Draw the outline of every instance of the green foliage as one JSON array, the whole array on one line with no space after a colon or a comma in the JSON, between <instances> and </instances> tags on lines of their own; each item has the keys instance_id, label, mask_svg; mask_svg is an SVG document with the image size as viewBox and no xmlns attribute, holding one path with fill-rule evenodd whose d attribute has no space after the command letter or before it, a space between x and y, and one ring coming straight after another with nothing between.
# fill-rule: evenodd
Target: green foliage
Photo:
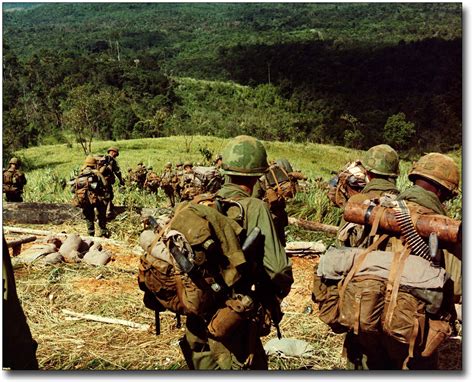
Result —
<instances>
[{"instance_id":1,"label":"green foliage","mask_svg":"<svg viewBox=\"0 0 474 382\"><path fill-rule=\"evenodd\" d=\"M458 3L345 3L341 4L303 3L136 3L38 3L33 6L3 7L4 68L3 77L3 151L41 144L67 141L73 127L76 132L95 131L78 139L86 143L91 139L123 139L177 135L190 136L198 134L226 137L244 133L268 140L328 143L366 149L384 140L384 125L390 116L404 113L416 130L406 146L412 153L426 151L448 151L462 144L462 5ZM411 130L405 125L402 135L391 121L386 136L396 142L408 140ZM89 95L88 105L98 120L88 124L79 111ZM352 124L340 116L351 115L358 123ZM186 148L191 151L192 140L188 139ZM98 106L106 108L98 113Z\"/></svg>"},{"instance_id":2,"label":"green foliage","mask_svg":"<svg viewBox=\"0 0 474 382\"><path fill-rule=\"evenodd\" d=\"M402 112L396 114L389 117L384 127L384 131L383 136L385 143L391 145L394 149L399 150L403 150L409 147L412 138L416 132L415 124L406 120L406 115Z\"/></svg>"}]
</instances>

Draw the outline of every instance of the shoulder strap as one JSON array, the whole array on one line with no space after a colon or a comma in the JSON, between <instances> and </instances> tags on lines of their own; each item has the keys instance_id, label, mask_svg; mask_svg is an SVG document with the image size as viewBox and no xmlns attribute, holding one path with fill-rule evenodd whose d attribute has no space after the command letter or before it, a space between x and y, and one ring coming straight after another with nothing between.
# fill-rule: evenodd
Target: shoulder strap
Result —
<instances>
[{"instance_id":1,"label":"shoulder strap","mask_svg":"<svg viewBox=\"0 0 474 382\"><path fill-rule=\"evenodd\" d=\"M340 295L339 305L341 308L345 290L346 290L347 286L366 258L369 253L378 248L378 247L389 235L385 234L379 237L379 238L360 254L358 258L355 261L352 267L342 283L339 288L339 297Z\"/></svg>"}]
</instances>

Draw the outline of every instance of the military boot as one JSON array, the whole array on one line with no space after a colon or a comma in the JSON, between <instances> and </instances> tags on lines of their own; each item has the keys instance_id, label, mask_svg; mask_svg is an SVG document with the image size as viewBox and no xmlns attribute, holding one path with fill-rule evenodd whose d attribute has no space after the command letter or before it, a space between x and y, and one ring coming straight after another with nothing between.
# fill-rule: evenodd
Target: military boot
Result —
<instances>
[{"instance_id":1,"label":"military boot","mask_svg":"<svg viewBox=\"0 0 474 382\"><path fill-rule=\"evenodd\" d=\"M94 236L95 234L95 229L94 222L89 222L88 220L87 225L88 235L90 236Z\"/></svg>"},{"instance_id":2,"label":"military boot","mask_svg":"<svg viewBox=\"0 0 474 382\"><path fill-rule=\"evenodd\" d=\"M101 228L100 231L99 236L102 237L109 238L111 234L109 230L106 228Z\"/></svg>"}]
</instances>

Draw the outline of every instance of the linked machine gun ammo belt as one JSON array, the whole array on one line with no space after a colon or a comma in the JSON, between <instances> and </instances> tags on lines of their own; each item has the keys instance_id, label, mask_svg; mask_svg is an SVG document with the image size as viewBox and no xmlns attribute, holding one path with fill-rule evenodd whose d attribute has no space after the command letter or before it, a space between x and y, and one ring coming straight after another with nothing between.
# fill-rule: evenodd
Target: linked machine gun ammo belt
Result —
<instances>
[{"instance_id":1,"label":"linked machine gun ammo belt","mask_svg":"<svg viewBox=\"0 0 474 382\"><path fill-rule=\"evenodd\" d=\"M383 203L377 204L372 200L363 202L348 201L344 209L344 219L348 222L362 225L375 226L380 232L392 234L399 236L404 236L413 252L425 258L430 258L433 251L429 248L439 244L434 241L439 241L440 248L450 247L454 245L462 242L462 222L442 215L434 214L427 215L419 214L410 211L405 202L393 201L387 204L390 206L384 206ZM427 239L432 243L429 247L422 238Z\"/></svg>"}]
</instances>

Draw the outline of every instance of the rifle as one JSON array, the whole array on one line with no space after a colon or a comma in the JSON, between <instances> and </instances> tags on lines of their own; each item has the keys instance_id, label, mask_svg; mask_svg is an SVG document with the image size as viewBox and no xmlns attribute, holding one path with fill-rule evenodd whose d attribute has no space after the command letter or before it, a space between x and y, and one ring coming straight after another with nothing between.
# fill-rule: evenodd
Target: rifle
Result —
<instances>
[{"instance_id":1,"label":"rifle","mask_svg":"<svg viewBox=\"0 0 474 382\"><path fill-rule=\"evenodd\" d=\"M260 271L253 274L259 274L259 277L264 277L263 282L259 282L255 284L255 291L257 298L265 309L269 309L272 321L275 326L279 340L282 337L279 325L283 316L280 307L280 303L275 292L268 275L262 268ZM242 250L246 256L253 248L261 234L261 231L259 227L254 227L247 237L242 246Z\"/></svg>"}]
</instances>

